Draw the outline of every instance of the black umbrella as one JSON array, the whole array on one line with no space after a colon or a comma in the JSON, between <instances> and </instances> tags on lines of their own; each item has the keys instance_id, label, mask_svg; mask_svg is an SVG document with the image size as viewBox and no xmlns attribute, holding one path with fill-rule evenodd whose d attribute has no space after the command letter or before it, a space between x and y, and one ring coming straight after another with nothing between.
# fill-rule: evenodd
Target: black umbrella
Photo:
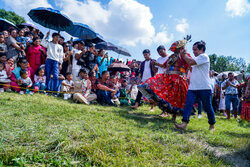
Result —
<instances>
[{"instance_id":1,"label":"black umbrella","mask_svg":"<svg viewBox=\"0 0 250 167\"><path fill-rule=\"evenodd\" d=\"M40 8L32 9L28 14L28 16L35 22L47 28L52 29L58 31L67 31L72 29L73 27L73 23L67 16L62 14L60 11L53 9L49 8L39 7Z\"/></svg>"},{"instance_id":2,"label":"black umbrella","mask_svg":"<svg viewBox=\"0 0 250 167\"><path fill-rule=\"evenodd\" d=\"M101 49L110 50L114 51L114 50L118 49L117 46L116 46L113 44L109 42L100 42L96 44L95 47L97 49Z\"/></svg>"},{"instance_id":3,"label":"black umbrella","mask_svg":"<svg viewBox=\"0 0 250 167\"><path fill-rule=\"evenodd\" d=\"M84 39L84 42L88 45L90 43L95 43L96 44L100 42L105 42L104 38L99 34L97 32L96 38L90 39Z\"/></svg>"},{"instance_id":4,"label":"black umbrella","mask_svg":"<svg viewBox=\"0 0 250 167\"><path fill-rule=\"evenodd\" d=\"M121 47L117 47L117 49L113 51L115 51L117 53L122 55L131 57L131 54L127 51L129 50L125 50L127 49Z\"/></svg>"},{"instance_id":5,"label":"black umbrella","mask_svg":"<svg viewBox=\"0 0 250 167\"><path fill-rule=\"evenodd\" d=\"M0 19L0 32L1 32L5 30L7 30L11 27L13 27L17 29L16 25L13 23L5 19L1 18Z\"/></svg>"}]
</instances>

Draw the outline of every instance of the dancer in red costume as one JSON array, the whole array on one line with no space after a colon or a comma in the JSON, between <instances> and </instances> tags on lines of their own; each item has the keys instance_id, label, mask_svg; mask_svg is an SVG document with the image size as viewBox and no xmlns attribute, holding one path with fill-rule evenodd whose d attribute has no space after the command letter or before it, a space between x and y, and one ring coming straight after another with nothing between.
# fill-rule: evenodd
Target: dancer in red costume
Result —
<instances>
[{"instance_id":1,"label":"dancer in red costume","mask_svg":"<svg viewBox=\"0 0 250 167\"><path fill-rule=\"evenodd\" d=\"M163 112L167 112L173 114L172 120L175 121L177 114L182 112L185 104L188 87L186 76L188 65L185 61L180 55L180 50L184 48L187 42L191 37L188 36L187 39L177 41L170 46L170 50L174 52L163 65L155 62L155 64L153 64L167 69L166 73L159 74L147 80L140 85L138 87L142 94L147 98L152 100L159 105L159 107Z\"/></svg>"}]
</instances>

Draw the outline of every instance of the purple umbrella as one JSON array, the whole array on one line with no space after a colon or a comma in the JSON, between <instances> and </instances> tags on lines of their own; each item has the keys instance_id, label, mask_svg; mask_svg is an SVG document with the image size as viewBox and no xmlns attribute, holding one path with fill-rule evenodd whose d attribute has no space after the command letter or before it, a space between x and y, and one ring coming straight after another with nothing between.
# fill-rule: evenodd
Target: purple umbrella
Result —
<instances>
[{"instance_id":1,"label":"purple umbrella","mask_svg":"<svg viewBox=\"0 0 250 167\"><path fill-rule=\"evenodd\" d=\"M27 23L23 23L21 24L20 25L19 23L18 28L23 28L28 27L30 30L31 31L34 29L32 28L38 29L37 26L36 26L32 24Z\"/></svg>"}]
</instances>

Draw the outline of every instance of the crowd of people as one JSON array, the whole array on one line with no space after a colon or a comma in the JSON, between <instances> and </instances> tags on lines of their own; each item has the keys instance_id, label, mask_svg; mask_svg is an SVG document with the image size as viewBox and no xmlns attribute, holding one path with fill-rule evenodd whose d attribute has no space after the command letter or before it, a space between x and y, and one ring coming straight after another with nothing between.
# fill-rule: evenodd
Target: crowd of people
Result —
<instances>
[{"instance_id":1,"label":"crowd of people","mask_svg":"<svg viewBox=\"0 0 250 167\"><path fill-rule=\"evenodd\" d=\"M193 44L193 51L195 58L192 58L189 53L186 53L185 46L188 41L187 39L176 41L169 49L174 53L168 56L164 46L160 45L157 49L159 57L156 61L150 58L150 50L146 49L142 52L145 60L141 62L134 59L126 62L122 62L118 59L108 56L108 53L103 49L95 50L95 45L91 43L84 43L84 41L67 41L58 33L52 33L52 42L47 39L51 36L49 31L42 40L39 31L25 27L19 30L11 28L0 33L0 92L9 91L14 91L20 94L25 94L42 93L47 95L62 96L64 100L73 99L75 102L87 104L97 103L102 105L119 106L130 106L134 109L138 108L142 103L149 102L152 111L156 105L163 111L159 116L163 117L173 115L172 120L175 121L177 115L181 114L183 117L181 125L176 124L177 128L185 129L189 120L190 115L198 108L198 118L201 118L201 114L203 107L207 114L210 126L210 130L214 128L215 120L215 111L221 111L229 120L232 113L235 118L241 113L242 105L250 105L244 101L249 100L250 79L243 75L243 79L235 77L233 73L229 73L228 76L224 75L219 80L215 75L214 71L210 71L210 62L206 52L206 42L200 41ZM130 67L130 71L109 71L108 68L112 63L123 63Z\"/></svg>"}]
</instances>

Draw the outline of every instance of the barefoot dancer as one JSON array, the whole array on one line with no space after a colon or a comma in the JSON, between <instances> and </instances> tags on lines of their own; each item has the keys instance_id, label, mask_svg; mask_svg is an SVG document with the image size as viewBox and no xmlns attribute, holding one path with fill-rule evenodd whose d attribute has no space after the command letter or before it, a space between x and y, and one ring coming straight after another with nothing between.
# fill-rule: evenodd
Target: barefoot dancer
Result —
<instances>
[{"instance_id":1,"label":"barefoot dancer","mask_svg":"<svg viewBox=\"0 0 250 167\"><path fill-rule=\"evenodd\" d=\"M172 44L170 50L174 52L167 60L164 64L162 64L155 62L155 65L166 68L167 70L165 73L159 74L154 77L150 78L137 87L142 93L145 96L149 99L154 100L158 104L160 109L164 112L172 113L173 115L172 121L175 121L177 113L183 109L185 104L188 85L186 78L186 73L188 68L188 64L185 61L180 55L180 50L184 48L187 40L180 40Z\"/></svg>"}]
</instances>

